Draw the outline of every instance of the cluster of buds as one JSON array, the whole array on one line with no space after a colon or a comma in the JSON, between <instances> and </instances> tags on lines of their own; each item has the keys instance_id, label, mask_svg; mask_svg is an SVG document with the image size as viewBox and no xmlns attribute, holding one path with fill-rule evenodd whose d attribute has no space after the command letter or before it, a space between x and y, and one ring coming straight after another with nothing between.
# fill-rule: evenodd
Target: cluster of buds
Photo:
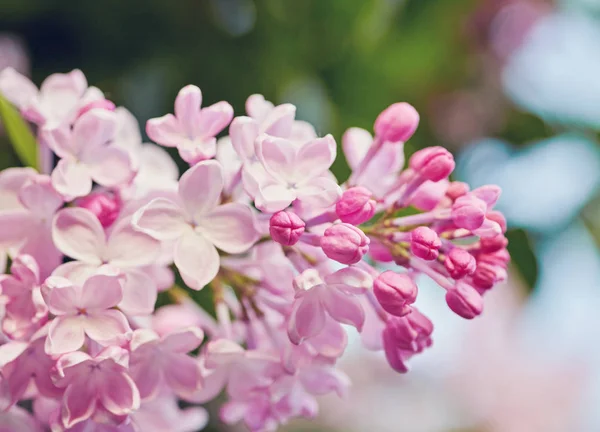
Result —
<instances>
[{"instance_id":1,"label":"cluster of buds","mask_svg":"<svg viewBox=\"0 0 600 432\"><path fill-rule=\"evenodd\" d=\"M350 381L335 365L347 346L347 325L358 329L367 349L383 351L392 369L404 373L408 359L432 345L432 322L414 306L418 293L416 278L423 273L443 288L449 308L468 320L482 313L484 293L506 277L507 256L504 217L493 208L501 191L492 185L474 189L448 179L454 168L453 155L439 146L416 151L404 171L404 144L418 127L419 115L408 103L393 104L377 117L374 138L367 130L352 128L343 135L342 147L353 174L341 186L330 171L338 150L333 136L318 137L312 125L296 120L293 104L274 105L257 94L246 100L246 116L236 117L226 101L203 108L200 88L185 86L175 100L174 113L147 121L146 134L158 145L142 142L138 124L126 108L116 107L78 71L48 77L39 90L26 78L7 68L0 75L0 90L36 128L43 169L9 168L0 173L0 252L7 273L1 276L0 400L6 416L21 431L195 431L208 422L201 404L226 394L219 418L228 425L242 421L252 432L273 431L296 416L314 417L318 409L316 396L332 392L344 395ZM159 146L174 147L189 167L181 176L172 158ZM195 304L193 292L209 289L210 304ZM34 408L30 414L16 404L25 401Z\"/></svg>"}]
</instances>

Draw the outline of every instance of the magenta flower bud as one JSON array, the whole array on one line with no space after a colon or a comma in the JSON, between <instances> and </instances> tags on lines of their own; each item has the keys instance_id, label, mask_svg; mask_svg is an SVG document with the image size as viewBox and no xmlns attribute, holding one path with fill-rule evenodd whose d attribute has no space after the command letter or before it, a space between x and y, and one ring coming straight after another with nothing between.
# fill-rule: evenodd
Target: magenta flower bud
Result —
<instances>
[{"instance_id":1,"label":"magenta flower bud","mask_svg":"<svg viewBox=\"0 0 600 432\"><path fill-rule=\"evenodd\" d=\"M351 188L345 191L340 199L336 204L336 212L341 221L347 223L354 225L358 225L367 221L374 215L376 206L375 200L371 199L372 195L368 189L359 186Z\"/></svg>"},{"instance_id":2,"label":"magenta flower bud","mask_svg":"<svg viewBox=\"0 0 600 432\"><path fill-rule=\"evenodd\" d=\"M447 291L446 296L446 301L451 310L460 316L466 319L472 319L482 313L483 309L483 298L479 292L472 286L462 282L458 282L453 288Z\"/></svg>"},{"instance_id":3,"label":"magenta flower bud","mask_svg":"<svg viewBox=\"0 0 600 432\"><path fill-rule=\"evenodd\" d=\"M470 191L469 185L463 182L457 181L452 181L449 185L446 191L446 195L453 201L462 196L466 195Z\"/></svg>"},{"instance_id":4,"label":"magenta flower bud","mask_svg":"<svg viewBox=\"0 0 600 432\"><path fill-rule=\"evenodd\" d=\"M422 352L432 345L431 335L433 331L433 325L429 319L422 314L414 307L411 313L403 317L392 317L387 320L385 329L382 334L383 345L386 358L393 369L400 373L406 373L408 369L405 363L408 359L414 355Z\"/></svg>"},{"instance_id":5,"label":"magenta flower bud","mask_svg":"<svg viewBox=\"0 0 600 432\"><path fill-rule=\"evenodd\" d=\"M429 228L424 226L422 226L415 229L411 232L411 252L416 256L425 260L431 261L437 258L439 249L442 245L442 243L436 232Z\"/></svg>"},{"instance_id":6,"label":"magenta flower bud","mask_svg":"<svg viewBox=\"0 0 600 432\"><path fill-rule=\"evenodd\" d=\"M401 317L411 312L411 308L407 305L414 303L416 299L418 290L417 286L411 278L406 274L397 273L392 271L385 271L376 278L373 284L373 293L384 310L392 315Z\"/></svg>"},{"instance_id":7,"label":"magenta flower bud","mask_svg":"<svg viewBox=\"0 0 600 432\"><path fill-rule=\"evenodd\" d=\"M455 167L455 162L451 153L443 147L436 146L422 149L413 154L409 162L410 167L422 177L433 182L437 182L446 178L451 174Z\"/></svg>"},{"instance_id":8,"label":"magenta flower bud","mask_svg":"<svg viewBox=\"0 0 600 432\"><path fill-rule=\"evenodd\" d=\"M471 230L481 227L485 219L486 215L487 206L485 202L471 195L468 194L458 198L453 205L452 208L451 216L455 225L460 228Z\"/></svg>"},{"instance_id":9,"label":"magenta flower bud","mask_svg":"<svg viewBox=\"0 0 600 432\"><path fill-rule=\"evenodd\" d=\"M502 249L506 248L508 244L508 240L503 234L499 234L493 237L483 238L480 239L480 248L483 253L492 253Z\"/></svg>"},{"instance_id":10,"label":"magenta flower bud","mask_svg":"<svg viewBox=\"0 0 600 432\"><path fill-rule=\"evenodd\" d=\"M502 213L498 211L495 210L487 212L486 218L499 224L503 233L507 232L507 223L506 219Z\"/></svg>"},{"instance_id":11,"label":"magenta flower bud","mask_svg":"<svg viewBox=\"0 0 600 432\"><path fill-rule=\"evenodd\" d=\"M460 279L468 275L472 275L476 268L476 259L467 251L460 248L453 248L448 254L444 262L445 268L453 279Z\"/></svg>"},{"instance_id":12,"label":"magenta flower bud","mask_svg":"<svg viewBox=\"0 0 600 432\"><path fill-rule=\"evenodd\" d=\"M84 208L92 212L98 219L103 227L106 228L112 225L117 218L120 212L122 204L121 200L117 195L109 193L102 193L98 192L96 193L92 193L76 201L78 207Z\"/></svg>"},{"instance_id":13,"label":"magenta flower bud","mask_svg":"<svg viewBox=\"0 0 600 432\"><path fill-rule=\"evenodd\" d=\"M354 264L360 261L365 253L368 252L370 240L360 229L352 225L344 223L337 223L327 229L321 239L320 244L325 254L330 258L344 264Z\"/></svg>"},{"instance_id":14,"label":"magenta flower bud","mask_svg":"<svg viewBox=\"0 0 600 432\"><path fill-rule=\"evenodd\" d=\"M272 215L270 219L269 231L272 238L276 242L286 246L291 246L297 243L300 237L305 232L305 223L299 216L294 213L286 211L280 211Z\"/></svg>"},{"instance_id":15,"label":"magenta flower bud","mask_svg":"<svg viewBox=\"0 0 600 432\"><path fill-rule=\"evenodd\" d=\"M418 113L413 106L404 102L393 104L380 113L375 122L374 127L376 136L383 141L396 142L406 142L414 133L418 126L420 118Z\"/></svg>"},{"instance_id":16,"label":"magenta flower bud","mask_svg":"<svg viewBox=\"0 0 600 432\"><path fill-rule=\"evenodd\" d=\"M502 267L492 264L491 262L479 260L475 272L473 273L472 280L475 287L481 290L489 290L497 283L506 279L506 270Z\"/></svg>"},{"instance_id":17,"label":"magenta flower bud","mask_svg":"<svg viewBox=\"0 0 600 432\"><path fill-rule=\"evenodd\" d=\"M112 101L105 99L93 101L87 104L80 108L77 114L77 118L81 117L84 114L93 109L102 109L110 111L114 111L116 107Z\"/></svg>"}]
</instances>

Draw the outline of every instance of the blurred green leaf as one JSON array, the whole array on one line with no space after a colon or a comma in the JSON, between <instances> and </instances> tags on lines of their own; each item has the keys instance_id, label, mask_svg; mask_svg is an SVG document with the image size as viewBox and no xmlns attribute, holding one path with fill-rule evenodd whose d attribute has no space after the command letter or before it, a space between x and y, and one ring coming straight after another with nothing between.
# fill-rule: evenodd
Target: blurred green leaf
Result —
<instances>
[{"instance_id":1,"label":"blurred green leaf","mask_svg":"<svg viewBox=\"0 0 600 432\"><path fill-rule=\"evenodd\" d=\"M38 170L38 161L37 142L28 125L18 112L5 98L0 95L0 117L8 135L11 143L16 153L23 164Z\"/></svg>"},{"instance_id":2,"label":"blurred green leaf","mask_svg":"<svg viewBox=\"0 0 600 432\"><path fill-rule=\"evenodd\" d=\"M521 229L514 229L507 232L506 236L509 241L508 250L511 256L511 260L514 265L522 276L528 287L530 292L534 290L538 277L538 263L531 244L531 240L527 232Z\"/></svg>"}]
</instances>

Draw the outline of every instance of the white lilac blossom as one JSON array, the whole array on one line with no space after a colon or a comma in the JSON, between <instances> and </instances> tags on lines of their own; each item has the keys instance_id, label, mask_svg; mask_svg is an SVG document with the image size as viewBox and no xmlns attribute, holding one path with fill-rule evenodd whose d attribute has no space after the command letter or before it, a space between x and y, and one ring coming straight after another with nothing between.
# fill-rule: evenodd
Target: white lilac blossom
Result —
<instances>
[{"instance_id":1,"label":"white lilac blossom","mask_svg":"<svg viewBox=\"0 0 600 432\"><path fill-rule=\"evenodd\" d=\"M354 127L343 135L343 149L353 174L341 185L330 171L339 147L331 134L318 138L312 126L295 119L295 107L290 104L275 106L258 94L248 98L247 115L233 119L233 108L224 101L201 109L202 94L196 86L183 87L175 102L175 113L147 122L148 136L162 146L175 147L189 167L178 180L173 160L157 146L142 143L135 119L123 108L117 108L95 88L89 88L81 71L48 77L39 91L26 79L10 69L0 76L0 89L38 128L39 145L55 153L57 162L47 176L29 168L10 168L0 173L0 253L12 260L8 273L0 276L3 342L0 346L0 386L7 417L60 431L191 431L204 427L208 419L201 407L177 408L179 401L198 405L226 393L219 417L228 424L243 421L252 432L273 431L295 417L314 417L318 411L317 396L332 392L344 396L351 381L335 366L347 346L346 324L360 332L367 348L383 351L392 369L407 373L409 359L432 345L433 325L424 313L413 306L418 297L417 276L424 273L439 285L451 311L469 320L482 313L485 293L505 279L508 260L504 216L494 208L501 191L493 185L474 189L449 179L455 165L452 155L440 146L417 151L402 172L404 143L417 129L420 115L407 103L394 104L382 112L374 123L375 135ZM194 304L193 290L208 290L210 304ZM35 415L22 412L15 404L32 399ZM161 307L156 306L159 291L165 291ZM228 136L216 138L231 123ZM388 263L386 271L377 270L380 263Z\"/></svg>"}]
</instances>

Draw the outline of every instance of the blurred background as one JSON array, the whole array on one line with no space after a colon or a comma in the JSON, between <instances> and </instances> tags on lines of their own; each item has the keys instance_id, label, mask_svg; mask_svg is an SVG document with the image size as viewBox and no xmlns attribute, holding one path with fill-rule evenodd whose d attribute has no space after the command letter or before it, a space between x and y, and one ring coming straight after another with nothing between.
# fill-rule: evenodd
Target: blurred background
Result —
<instances>
[{"instance_id":1,"label":"blurred background","mask_svg":"<svg viewBox=\"0 0 600 432\"><path fill-rule=\"evenodd\" d=\"M370 129L377 114L393 102L408 101L421 112L421 127L406 147L409 153L428 145L443 145L455 153L458 163L455 178L477 185L497 182L504 190L500 205L510 224L509 239L513 261L510 281L489 295L484 316L468 323L450 313L438 288L424 280L420 286L420 308L435 322L434 348L411 362L412 372L402 377L391 372L382 357L364 351L354 334L343 366L355 383L348 400L324 399L319 419L290 425L288 431L396 432L600 432L600 280L600 142L600 0L125 0L0 0L0 70L10 65L39 83L49 74L78 68L113 101L130 109L144 126L146 119L170 112L177 91L189 82L201 86L206 104L227 99L241 116L247 96L256 92L275 102L292 102L298 106L298 117L313 123L321 134L331 132L339 141L344 130L352 125ZM0 168L19 164L4 136L0 136ZM341 181L349 173L342 159L333 168ZM228 431L215 420L209 431Z\"/></svg>"}]
</instances>

